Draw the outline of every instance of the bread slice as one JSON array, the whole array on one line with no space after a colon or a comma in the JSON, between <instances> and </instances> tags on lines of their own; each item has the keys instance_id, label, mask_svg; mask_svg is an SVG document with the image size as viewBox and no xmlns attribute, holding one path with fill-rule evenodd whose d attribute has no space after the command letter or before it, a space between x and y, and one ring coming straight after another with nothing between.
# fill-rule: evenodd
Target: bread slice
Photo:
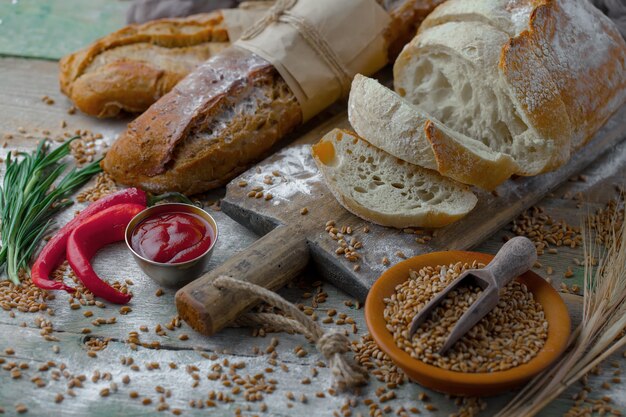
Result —
<instances>
[{"instance_id":1,"label":"bread slice","mask_svg":"<svg viewBox=\"0 0 626 417\"><path fill-rule=\"evenodd\" d=\"M415 106L375 80L358 74L352 82L348 106L349 119L352 126L359 135L373 145L404 161L437 171L441 174L466 184L478 186L491 191L519 170L519 166L509 155L495 151L477 140L468 137L447 127L417 106Z\"/></svg>"},{"instance_id":2,"label":"bread slice","mask_svg":"<svg viewBox=\"0 0 626 417\"><path fill-rule=\"evenodd\" d=\"M442 227L462 218L473 209L477 201L476 196L465 186L442 176L435 172L403 161L373 146L352 132L335 128L323 137L312 149L313 156L329 188L340 204L359 217L381 225L399 228L412 227Z\"/></svg>"}]
</instances>

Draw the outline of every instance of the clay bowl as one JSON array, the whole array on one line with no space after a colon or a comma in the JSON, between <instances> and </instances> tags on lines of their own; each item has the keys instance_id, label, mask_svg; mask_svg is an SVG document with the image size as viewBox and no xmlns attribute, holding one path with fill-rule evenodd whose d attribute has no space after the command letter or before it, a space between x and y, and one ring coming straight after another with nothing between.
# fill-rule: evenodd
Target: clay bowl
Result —
<instances>
[{"instance_id":1,"label":"clay bowl","mask_svg":"<svg viewBox=\"0 0 626 417\"><path fill-rule=\"evenodd\" d=\"M570 333L570 320L567 308L558 293L541 277L530 271L517 278L519 282L524 283L543 307L546 318L549 324L548 337L544 346L533 359L527 363L508 370L489 373L467 373L445 370L413 358L394 343L391 333L385 327L386 323L383 316L385 298L392 295L397 285L408 279L410 269L418 270L424 267L461 262L471 263L475 260L482 263L487 264L493 259L493 255L471 252L449 251L432 253L415 257L397 264L389 269L375 282L368 295L365 306L365 316L367 325L372 336L380 348L414 381L425 387L441 392L455 395L482 396L492 395L521 386L542 371L557 359L565 349Z\"/></svg>"}]
</instances>

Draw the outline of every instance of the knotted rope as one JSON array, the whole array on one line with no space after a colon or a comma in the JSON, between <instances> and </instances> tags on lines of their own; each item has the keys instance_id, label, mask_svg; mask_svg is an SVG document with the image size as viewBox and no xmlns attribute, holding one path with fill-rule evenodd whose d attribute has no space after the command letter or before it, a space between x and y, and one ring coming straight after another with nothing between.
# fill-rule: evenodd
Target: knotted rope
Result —
<instances>
[{"instance_id":1,"label":"knotted rope","mask_svg":"<svg viewBox=\"0 0 626 417\"><path fill-rule=\"evenodd\" d=\"M213 283L217 288L244 291L281 310L292 318L276 314L268 313L246 313L236 323L245 325L254 324L270 325L277 329L290 332L297 332L303 334L314 342L318 350L327 360L335 381L335 385L342 390L366 383L367 376L363 369L352 359L344 355L350 351L350 340L345 334L336 332L324 333L321 327L292 304L274 292L250 283L225 276L220 276Z\"/></svg>"},{"instance_id":2,"label":"knotted rope","mask_svg":"<svg viewBox=\"0 0 626 417\"><path fill-rule=\"evenodd\" d=\"M341 87L343 95L346 95L349 91L352 78L341 62L338 56L313 25L309 24L302 16L295 15L289 11L297 2L297 0L277 0L264 16L256 22L244 32L240 38L242 40L248 40L257 36L270 25L279 22L290 24L297 30L309 45L325 62L333 72Z\"/></svg>"}]
</instances>

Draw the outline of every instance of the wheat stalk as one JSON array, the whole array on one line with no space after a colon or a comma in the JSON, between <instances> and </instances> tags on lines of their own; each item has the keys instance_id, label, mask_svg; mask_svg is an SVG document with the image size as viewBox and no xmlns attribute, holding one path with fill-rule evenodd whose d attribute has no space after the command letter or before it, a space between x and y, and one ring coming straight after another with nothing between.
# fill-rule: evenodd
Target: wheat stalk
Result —
<instances>
[{"instance_id":1,"label":"wheat stalk","mask_svg":"<svg viewBox=\"0 0 626 417\"><path fill-rule=\"evenodd\" d=\"M527 417L534 416L569 387L584 376L608 357L626 345L626 279L626 220L618 231L610 230L609 244L601 249L594 236L599 231L590 226L583 227L584 239L584 294L583 319L570 339L566 353L554 364L531 381L495 417L508 417L512 416ZM593 260L596 256L599 260L597 267L593 267ZM612 220L617 221L619 210L616 211ZM624 203L624 195L620 200Z\"/></svg>"}]
</instances>

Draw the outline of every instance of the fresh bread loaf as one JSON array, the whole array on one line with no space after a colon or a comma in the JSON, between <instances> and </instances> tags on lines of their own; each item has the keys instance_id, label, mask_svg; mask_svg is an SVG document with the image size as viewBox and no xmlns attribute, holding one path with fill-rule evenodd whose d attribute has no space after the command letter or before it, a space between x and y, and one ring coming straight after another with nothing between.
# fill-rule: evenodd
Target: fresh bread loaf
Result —
<instances>
[{"instance_id":1,"label":"fresh bread loaf","mask_svg":"<svg viewBox=\"0 0 626 417\"><path fill-rule=\"evenodd\" d=\"M348 111L350 123L358 135L377 147L407 162L437 171L441 174L466 184L479 186L491 191L518 170L516 162L508 155L493 150L481 142L450 129L434 118L373 79L358 74L353 80L348 105Z\"/></svg>"},{"instance_id":2,"label":"fresh bread loaf","mask_svg":"<svg viewBox=\"0 0 626 417\"><path fill-rule=\"evenodd\" d=\"M626 100L626 44L612 22L586 0L524 0L512 2L508 0L449 0L437 8L423 23L417 36L403 49L394 66L394 86L398 93L451 130L480 141L493 150L512 156L519 166L518 175L534 175L557 168L568 160L571 152L585 144L592 136Z\"/></svg>"},{"instance_id":3,"label":"fresh bread loaf","mask_svg":"<svg viewBox=\"0 0 626 417\"><path fill-rule=\"evenodd\" d=\"M62 92L70 98L78 109L90 115L101 117L113 117L122 111L131 112L142 112L171 89L183 78L200 64L229 46L228 34L224 26L221 11L182 18L163 19L138 25L129 25L95 42L89 46L65 57L60 62L60 83Z\"/></svg>"},{"instance_id":4,"label":"fresh bread loaf","mask_svg":"<svg viewBox=\"0 0 626 417\"><path fill-rule=\"evenodd\" d=\"M250 163L264 156L276 141L301 123L302 115L297 100L283 79L268 61L241 49L229 48L203 64L182 81L169 93L136 119L113 145L102 162L102 167L117 181L155 192L176 191L191 195L221 186L246 169Z\"/></svg>"},{"instance_id":5,"label":"fresh bread loaf","mask_svg":"<svg viewBox=\"0 0 626 417\"><path fill-rule=\"evenodd\" d=\"M328 187L341 205L359 217L381 225L399 228L412 227L441 227L456 221L471 211L477 202L476 196L466 187L452 180L444 178L436 172L403 161L370 144L351 132L339 129L335 129L323 137L312 149L314 159Z\"/></svg>"},{"instance_id":6,"label":"fresh bread loaf","mask_svg":"<svg viewBox=\"0 0 626 417\"><path fill-rule=\"evenodd\" d=\"M264 156L276 142L302 123L302 112L294 95L273 66L267 61L251 53L235 48L229 48L199 66L173 89L134 121L112 146L102 163L103 169L119 182L156 192L177 191L189 194L199 193L222 185ZM415 26L440 0L394 0L390 12L392 25ZM384 34L387 46L409 41L408 32L400 27L389 28Z\"/></svg>"},{"instance_id":7,"label":"fresh bread loaf","mask_svg":"<svg viewBox=\"0 0 626 417\"><path fill-rule=\"evenodd\" d=\"M534 175L557 168L569 159L570 153L581 147L626 100L626 44L612 22L585 0L448 0L433 11L422 24L416 37L403 49L394 66L394 84L397 95L373 79L357 75L353 81L348 106L349 120L361 139L333 131L314 147L313 153L329 187L340 203L360 217L385 225L421 225L440 226L460 218L472 208L471 199L458 189L459 183L441 178L429 169L462 183L493 189L513 174ZM445 214L443 224L416 223L419 210L428 205L411 206L406 199L432 191L445 191L442 201L457 205L438 211ZM430 175L429 180L407 181L407 172L420 167ZM391 155L410 164L393 167ZM452 215L453 208L461 210ZM364 145L365 140L375 147Z\"/></svg>"}]
</instances>

